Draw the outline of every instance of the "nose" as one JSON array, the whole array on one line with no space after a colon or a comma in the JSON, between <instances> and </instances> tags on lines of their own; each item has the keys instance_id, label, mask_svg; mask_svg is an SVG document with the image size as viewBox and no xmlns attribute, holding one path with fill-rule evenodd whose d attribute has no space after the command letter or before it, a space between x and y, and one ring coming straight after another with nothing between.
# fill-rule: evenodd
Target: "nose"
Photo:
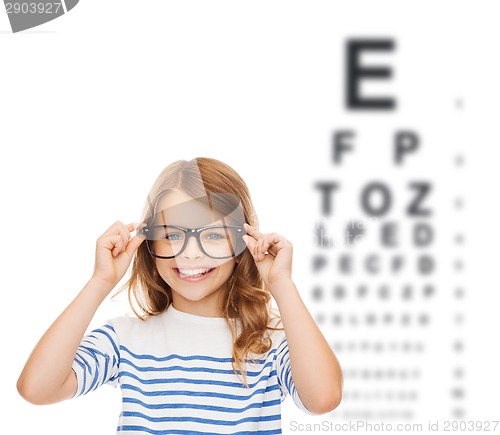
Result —
<instances>
[{"instance_id":1,"label":"nose","mask_svg":"<svg viewBox=\"0 0 500 435\"><path fill-rule=\"evenodd\" d=\"M196 237L189 237L188 241L187 239L187 244L185 248L182 253L182 257L188 259L197 259L203 257L203 253L201 250L197 240Z\"/></svg>"}]
</instances>

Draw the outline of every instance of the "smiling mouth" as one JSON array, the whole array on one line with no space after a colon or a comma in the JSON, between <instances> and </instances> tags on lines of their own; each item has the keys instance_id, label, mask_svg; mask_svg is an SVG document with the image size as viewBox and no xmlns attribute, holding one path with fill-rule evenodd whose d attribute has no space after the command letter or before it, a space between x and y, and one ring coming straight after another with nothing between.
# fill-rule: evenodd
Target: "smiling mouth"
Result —
<instances>
[{"instance_id":1,"label":"smiling mouth","mask_svg":"<svg viewBox=\"0 0 500 435\"><path fill-rule=\"evenodd\" d=\"M174 269L181 277L182 278L186 277L187 278L196 278L201 277L213 271L216 268L204 268L192 269L174 268Z\"/></svg>"}]
</instances>

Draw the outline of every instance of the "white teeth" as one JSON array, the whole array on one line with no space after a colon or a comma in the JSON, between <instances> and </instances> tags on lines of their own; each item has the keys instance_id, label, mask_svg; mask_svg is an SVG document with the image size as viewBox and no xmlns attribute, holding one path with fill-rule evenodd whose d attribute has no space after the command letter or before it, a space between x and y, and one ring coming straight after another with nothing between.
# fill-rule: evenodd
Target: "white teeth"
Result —
<instances>
[{"instance_id":1,"label":"white teeth","mask_svg":"<svg viewBox=\"0 0 500 435\"><path fill-rule=\"evenodd\" d=\"M203 274L207 272L212 269L178 269L180 274L185 275L193 276L194 275Z\"/></svg>"}]
</instances>

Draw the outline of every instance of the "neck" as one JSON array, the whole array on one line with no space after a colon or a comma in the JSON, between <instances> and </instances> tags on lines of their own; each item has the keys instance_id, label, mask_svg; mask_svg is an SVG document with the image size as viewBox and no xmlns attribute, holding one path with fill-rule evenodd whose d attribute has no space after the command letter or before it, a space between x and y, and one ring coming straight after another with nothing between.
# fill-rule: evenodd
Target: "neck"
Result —
<instances>
[{"instance_id":1,"label":"neck","mask_svg":"<svg viewBox=\"0 0 500 435\"><path fill-rule=\"evenodd\" d=\"M174 308L180 311L195 315L206 317L220 318L224 317L222 306L222 299L220 296L221 292L217 292L202 299L194 301L186 298L179 294L172 292L172 304Z\"/></svg>"}]
</instances>

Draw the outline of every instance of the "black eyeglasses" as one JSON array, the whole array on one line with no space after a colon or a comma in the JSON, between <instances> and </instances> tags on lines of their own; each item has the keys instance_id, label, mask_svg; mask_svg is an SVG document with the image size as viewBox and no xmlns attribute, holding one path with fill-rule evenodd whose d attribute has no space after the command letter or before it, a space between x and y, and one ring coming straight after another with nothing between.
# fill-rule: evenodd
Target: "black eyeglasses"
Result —
<instances>
[{"instance_id":1,"label":"black eyeglasses","mask_svg":"<svg viewBox=\"0 0 500 435\"><path fill-rule=\"evenodd\" d=\"M167 225L153 225L151 226L146 226L139 231L146 236L146 241L149 253L154 257L166 259L173 258L181 254L185 249L190 238L195 237L202 252L206 255L212 258L219 259L234 257L243 252L246 246L242 236L246 234L244 227L240 226L208 226L195 229L189 229L177 226Z\"/></svg>"}]
</instances>

